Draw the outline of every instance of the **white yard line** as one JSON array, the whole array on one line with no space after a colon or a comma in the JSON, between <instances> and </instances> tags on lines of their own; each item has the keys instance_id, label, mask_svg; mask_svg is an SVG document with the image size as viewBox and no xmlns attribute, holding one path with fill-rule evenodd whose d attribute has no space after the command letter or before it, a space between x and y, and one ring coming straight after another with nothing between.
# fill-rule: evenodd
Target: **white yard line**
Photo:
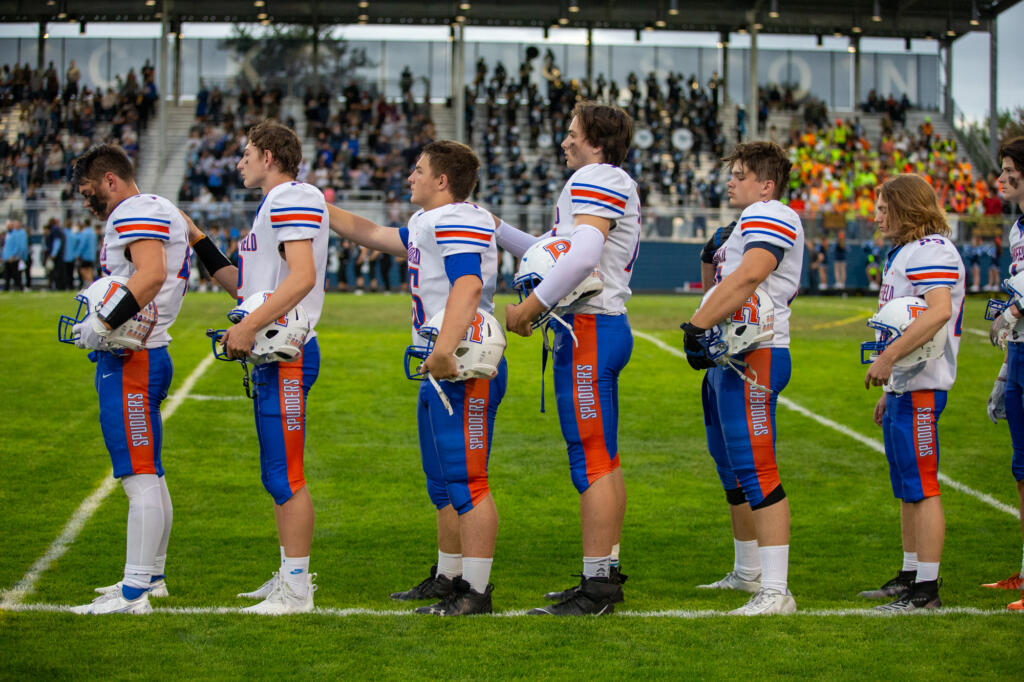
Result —
<instances>
[{"instance_id":1,"label":"white yard line","mask_svg":"<svg viewBox=\"0 0 1024 682\"><path fill-rule=\"evenodd\" d=\"M884 455L884 444L880 441L863 435L843 425L815 413L781 395L777 397L779 404L840 433ZM985 493L976 490L940 472L938 478L940 482L958 491L966 494L998 510L1009 514L1015 518L1019 518L1019 510L1000 501ZM649 334L633 330L633 335L650 342L669 353L684 359L686 353Z\"/></svg>"},{"instance_id":2,"label":"white yard line","mask_svg":"<svg viewBox=\"0 0 1024 682\"><path fill-rule=\"evenodd\" d=\"M1006 609L981 609L969 607L945 607L938 609L924 609L909 613L889 613L876 611L869 607L854 609L815 609L801 610L790 616L780 616L780 618L797 617L815 617L838 618L858 617L867 618L943 617L956 615L1017 617ZM696 610L629 611L615 611L613 617L679 619L730 618L729 611ZM384 610L360 608L317 608L309 615L342 618L357 616L386 617L401 617L416 616L430 620L410 610ZM152 613L171 615L225 615L242 614L241 607L155 607ZM0 608L10 611L33 612L69 612L71 605L45 604L0 605ZM493 618L505 618L528 617L525 610L509 610L489 615ZM251 618L260 618L265 616L244 614Z\"/></svg>"},{"instance_id":3,"label":"white yard line","mask_svg":"<svg viewBox=\"0 0 1024 682\"><path fill-rule=\"evenodd\" d=\"M112 476L112 470L108 470L106 476L97 488L87 497L73 514L60 534L43 554L14 586L0 594L0 609L11 609L19 605L27 595L33 591L36 583L42 574L65 553L100 505L113 490L118 482ZM161 411L164 423L171 418L204 372L214 361L212 354L204 357L181 386L167 401Z\"/></svg>"}]
</instances>

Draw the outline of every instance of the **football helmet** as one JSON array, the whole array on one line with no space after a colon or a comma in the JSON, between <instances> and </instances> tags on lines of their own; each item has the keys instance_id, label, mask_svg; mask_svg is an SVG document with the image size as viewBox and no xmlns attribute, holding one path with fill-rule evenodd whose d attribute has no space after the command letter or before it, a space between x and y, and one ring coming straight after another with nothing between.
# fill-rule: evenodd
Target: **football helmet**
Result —
<instances>
[{"instance_id":1,"label":"football helmet","mask_svg":"<svg viewBox=\"0 0 1024 682\"><path fill-rule=\"evenodd\" d=\"M901 336L910 325L928 306L923 298L911 296L893 298L883 306L867 321L867 325L876 331L876 341L861 343L861 364L869 364L894 341ZM940 357L944 354L948 332L945 324L936 333L933 338L894 363L895 367L908 368L926 361Z\"/></svg>"},{"instance_id":2,"label":"football helmet","mask_svg":"<svg viewBox=\"0 0 1024 682\"><path fill-rule=\"evenodd\" d=\"M58 325L58 340L65 343L74 344L80 335L74 331L75 325L89 320L112 290L126 285L128 278L121 276L106 276L98 279L77 294L73 299L78 303L74 316L61 314ZM133 317L105 335L105 341L110 349L142 350L158 319L158 311L155 303L151 301L140 309Z\"/></svg>"},{"instance_id":3,"label":"football helmet","mask_svg":"<svg viewBox=\"0 0 1024 682\"><path fill-rule=\"evenodd\" d=\"M995 299L989 299L986 307L986 311L984 316L986 320L992 321L1008 307L1012 303L1019 300L1024 304L1024 271L1005 279L1002 283L1002 288L1010 296L1007 300Z\"/></svg>"},{"instance_id":4,"label":"football helmet","mask_svg":"<svg viewBox=\"0 0 1024 682\"><path fill-rule=\"evenodd\" d=\"M273 362L287 362L295 359L301 352L310 329L310 325L308 316L300 303L283 316L265 326L256 332L253 345L246 361L253 364L261 364ZM263 304L274 293L268 290L254 293L229 312L227 316L230 321L236 324ZM227 355L224 346L218 344L226 331L225 329L207 331L213 340L213 349L216 359L232 361Z\"/></svg>"},{"instance_id":5,"label":"football helmet","mask_svg":"<svg viewBox=\"0 0 1024 682\"><path fill-rule=\"evenodd\" d=\"M773 299L759 286L740 308L710 330L708 335L710 359L722 364L726 356L736 356L757 344L769 341L773 338L775 313ZM711 294L715 287L711 287L702 300L701 307Z\"/></svg>"},{"instance_id":6,"label":"football helmet","mask_svg":"<svg viewBox=\"0 0 1024 682\"><path fill-rule=\"evenodd\" d=\"M491 379L498 375L498 370L506 345L506 338L501 324L489 313L478 310L464 337L457 346L454 352L458 374L447 381L463 381L475 378ZM427 379L428 373L419 369L422 363L431 354L443 324L444 311L440 311L418 329L418 334L426 340L425 345L410 345L405 351L405 366L407 378L417 380Z\"/></svg>"},{"instance_id":7,"label":"football helmet","mask_svg":"<svg viewBox=\"0 0 1024 682\"><path fill-rule=\"evenodd\" d=\"M568 239L557 237L541 238L527 249L522 258L513 280L513 287L518 294L520 303L526 299L543 280L555 265L558 259L570 250L572 244ZM577 301L587 299L603 290L603 282L600 278L598 272L594 270L570 292L547 311L532 322L533 329L542 326L558 309L566 307Z\"/></svg>"}]
</instances>

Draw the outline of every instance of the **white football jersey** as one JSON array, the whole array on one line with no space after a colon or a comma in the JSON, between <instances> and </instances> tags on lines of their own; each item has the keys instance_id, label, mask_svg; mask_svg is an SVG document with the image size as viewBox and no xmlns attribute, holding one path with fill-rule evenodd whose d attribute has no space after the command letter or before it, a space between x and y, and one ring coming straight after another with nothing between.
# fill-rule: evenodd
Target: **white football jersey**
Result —
<instances>
[{"instance_id":1,"label":"white football jersey","mask_svg":"<svg viewBox=\"0 0 1024 682\"><path fill-rule=\"evenodd\" d=\"M791 312L790 304L797 294L800 286L804 254L804 233L799 216L787 206L776 200L757 201L744 209L735 227L727 240L717 251L714 258L716 264L715 285L720 282L738 268L744 254L748 249L758 246L764 247L771 251L780 250L781 257L777 266L759 286L771 297L775 312L774 335L771 341L757 344L756 348L774 347L788 348L790 343L789 322Z\"/></svg>"},{"instance_id":2,"label":"white football jersey","mask_svg":"<svg viewBox=\"0 0 1024 682\"><path fill-rule=\"evenodd\" d=\"M107 218L100 258L100 267L102 274L129 277L137 270L125 249L133 242L146 239L156 239L163 244L166 257L166 278L153 300L158 312L158 320L144 346L149 349L167 346L172 339L167 330L177 317L188 286L190 249L187 224L176 206L164 197L148 194L136 194L122 201Z\"/></svg>"},{"instance_id":3,"label":"white football jersey","mask_svg":"<svg viewBox=\"0 0 1024 682\"><path fill-rule=\"evenodd\" d=\"M965 284L965 267L955 245L948 238L934 234L895 248L888 254L879 294L879 309L893 298L905 296L924 297L925 293L936 287L945 287L951 290L952 315L947 323L947 343L942 356L909 368L894 368L892 384L886 386L885 391L903 393L916 390L950 390L956 377L957 355L960 343Z\"/></svg>"},{"instance_id":4,"label":"white football jersey","mask_svg":"<svg viewBox=\"0 0 1024 682\"><path fill-rule=\"evenodd\" d=\"M445 268L444 258L461 253L475 253L481 256L481 275L483 287L478 308L493 314L493 299L497 278L497 249L494 237L494 225L492 214L472 202L450 203L428 211L421 209L411 216L407 229L400 231L407 246L409 287L412 298L412 336L414 345L423 345L423 339L416 333L420 326L445 308L451 286Z\"/></svg>"},{"instance_id":5,"label":"white football jersey","mask_svg":"<svg viewBox=\"0 0 1024 682\"><path fill-rule=\"evenodd\" d=\"M1012 276L1024 271L1024 214L1018 218L1009 230L1009 244L1011 259L1011 264L1009 270L1009 275Z\"/></svg>"},{"instance_id":6,"label":"white football jersey","mask_svg":"<svg viewBox=\"0 0 1024 682\"><path fill-rule=\"evenodd\" d=\"M615 165L594 163L583 167L574 172L562 190L556 205L552 235L571 239L575 226L575 215L592 215L611 220L611 226L598 263L598 270L604 285L602 292L570 306L566 312L588 314L626 314L626 303L631 295L629 284L639 248L641 209L635 181L624 171Z\"/></svg>"},{"instance_id":7,"label":"white football jersey","mask_svg":"<svg viewBox=\"0 0 1024 682\"><path fill-rule=\"evenodd\" d=\"M316 282L310 292L300 301L310 321L309 340L315 336L315 326L321 315L324 299L329 233L329 219L323 194L315 186L293 181L280 184L270 190L260 204L251 230L238 244L238 297L239 303L252 294L264 290L274 291L290 272L283 255L283 242L311 240L316 271Z\"/></svg>"}]
</instances>

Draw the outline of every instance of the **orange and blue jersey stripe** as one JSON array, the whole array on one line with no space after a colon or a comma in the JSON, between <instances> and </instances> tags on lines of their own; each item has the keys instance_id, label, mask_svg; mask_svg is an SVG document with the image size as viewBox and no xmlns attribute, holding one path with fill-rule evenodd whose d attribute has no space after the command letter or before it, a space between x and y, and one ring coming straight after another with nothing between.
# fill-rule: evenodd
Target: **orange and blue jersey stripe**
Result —
<instances>
[{"instance_id":1,"label":"orange and blue jersey stripe","mask_svg":"<svg viewBox=\"0 0 1024 682\"><path fill-rule=\"evenodd\" d=\"M490 245L494 230L486 227L453 224L437 225L435 229L435 238L438 246L462 244L486 248Z\"/></svg>"},{"instance_id":2,"label":"orange and blue jersey stripe","mask_svg":"<svg viewBox=\"0 0 1024 682\"><path fill-rule=\"evenodd\" d=\"M276 229L287 227L298 227L320 229L325 209L313 207L281 207L270 209L270 215L271 227Z\"/></svg>"},{"instance_id":3,"label":"orange and blue jersey stripe","mask_svg":"<svg viewBox=\"0 0 1024 682\"><path fill-rule=\"evenodd\" d=\"M909 268L906 269L906 275L911 284L915 286L933 286L938 285L953 286L957 283L959 276L959 269L955 266L921 266L923 267Z\"/></svg>"},{"instance_id":4,"label":"orange and blue jersey stripe","mask_svg":"<svg viewBox=\"0 0 1024 682\"><path fill-rule=\"evenodd\" d=\"M128 239L149 238L169 241L171 221L148 217L129 217L116 220L112 223L119 240Z\"/></svg>"},{"instance_id":5,"label":"orange and blue jersey stripe","mask_svg":"<svg viewBox=\"0 0 1024 682\"><path fill-rule=\"evenodd\" d=\"M744 237L752 235L761 235L775 238L790 246L794 245L797 234L796 228L783 220L770 216L747 216L740 221L739 225L741 233Z\"/></svg>"},{"instance_id":6,"label":"orange and blue jersey stripe","mask_svg":"<svg viewBox=\"0 0 1024 682\"><path fill-rule=\"evenodd\" d=\"M572 183L570 187L571 200L573 204L590 204L605 208L619 215L624 215L628 196L597 185L582 183Z\"/></svg>"}]
</instances>

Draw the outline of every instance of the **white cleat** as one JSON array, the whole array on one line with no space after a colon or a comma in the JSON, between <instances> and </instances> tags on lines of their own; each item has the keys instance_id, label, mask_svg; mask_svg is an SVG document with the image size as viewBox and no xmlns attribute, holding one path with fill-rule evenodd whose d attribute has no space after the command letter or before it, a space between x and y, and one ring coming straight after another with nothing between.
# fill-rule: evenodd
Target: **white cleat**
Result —
<instances>
[{"instance_id":1,"label":"white cleat","mask_svg":"<svg viewBox=\"0 0 1024 682\"><path fill-rule=\"evenodd\" d=\"M315 574L307 574L307 589L305 595L300 595L284 580L279 580L273 592L263 601L253 606L243 609L241 612L264 615L280 615L298 613L307 613L312 611L314 607L313 594L318 587L311 582Z\"/></svg>"},{"instance_id":2,"label":"white cleat","mask_svg":"<svg viewBox=\"0 0 1024 682\"><path fill-rule=\"evenodd\" d=\"M788 590L784 593L772 588L761 588L747 604L729 612L729 615L747 616L770 615L783 615L795 613L797 609L794 597Z\"/></svg>"},{"instance_id":3,"label":"white cleat","mask_svg":"<svg viewBox=\"0 0 1024 682\"><path fill-rule=\"evenodd\" d=\"M265 599L271 595L277 586L280 579L279 572L274 572L271 578L254 591L239 593L235 596L239 598L252 599Z\"/></svg>"},{"instance_id":4,"label":"white cleat","mask_svg":"<svg viewBox=\"0 0 1024 682\"><path fill-rule=\"evenodd\" d=\"M697 589L726 590L733 590L746 592L756 594L761 588L761 577L759 574L754 580L746 580L739 576L735 571L731 571L726 576L719 580L709 584L698 585Z\"/></svg>"},{"instance_id":5,"label":"white cleat","mask_svg":"<svg viewBox=\"0 0 1024 682\"><path fill-rule=\"evenodd\" d=\"M125 599L119 590L103 594L88 604L70 608L72 613L84 615L101 615L118 613L137 614L148 614L152 612L152 608L149 602L149 593L144 593L136 599L132 600Z\"/></svg>"},{"instance_id":6,"label":"white cleat","mask_svg":"<svg viewBox=\"0 0 1024 682\"><path fill-rule=\"evenodd\" d=\"M160 579L157 581L151 582L149 588L149 596L153 598L161 598L168 597L169 593L167 588L165 579ZM114 592L121 592L122 582L117 583L109 586L95 588L95 592L99 594L108 594Z\"/></svg>"}]
</instances>

